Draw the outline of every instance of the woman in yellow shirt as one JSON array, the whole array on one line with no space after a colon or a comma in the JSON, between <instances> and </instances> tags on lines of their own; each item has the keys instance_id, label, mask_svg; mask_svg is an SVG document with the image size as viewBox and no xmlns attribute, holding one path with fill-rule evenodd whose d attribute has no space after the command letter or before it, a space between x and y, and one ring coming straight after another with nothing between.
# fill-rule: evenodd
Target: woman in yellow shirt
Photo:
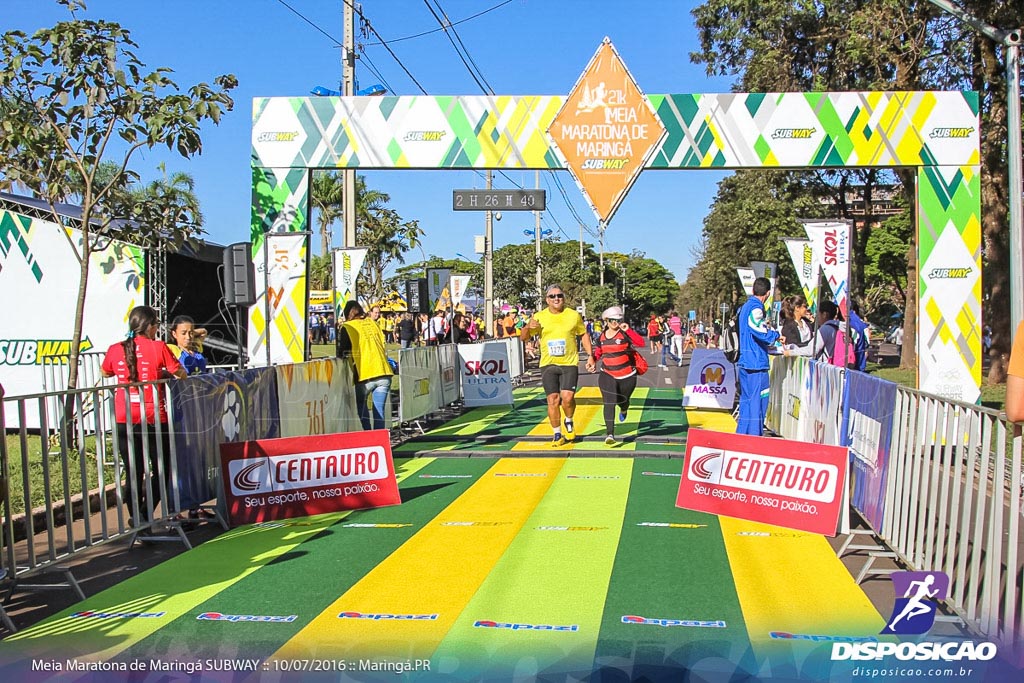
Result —
<instances>
[{"instance_id":1,"label":"woman in yellow shirt","mask_svg":"<svg viewBox=\"0 0 1024 683\"><path fill-rule=\"evenodd\" d=\"M393 371L385 350L383 333L375 321L367 317L361 305L355 301L349 301L344 308L345 322L339 331L338 348L341 355L350 357L354 366L356 377L356 399L358 415L364 430L386 428L385 410L390 411L390 394ZM373 414L371 419L367 404L367 397L372 398Z\"/></svg>"}]
</instances>

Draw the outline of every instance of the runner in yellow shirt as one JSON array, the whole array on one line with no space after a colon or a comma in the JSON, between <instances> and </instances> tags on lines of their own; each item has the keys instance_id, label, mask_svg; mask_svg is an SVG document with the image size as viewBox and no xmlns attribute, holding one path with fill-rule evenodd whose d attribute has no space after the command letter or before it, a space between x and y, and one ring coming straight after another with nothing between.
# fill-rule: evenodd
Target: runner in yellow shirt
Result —
<instances>
[{"instance_id":1,"label":"runner in yellow shirt","mask_svg":"<svg viewBox=\"0 0 1024 683\"><path fill-rule=\"evenodd\" d=\"M546 292L547 308L534 314L527 325L520 332L520 337L524 342L539 334L540 338L542 385L547 396L548 418L553 430L552 446L560 446L575 439L573 420L575 408L575 395L579 373L577 347L577 338L581 338L582 346L588 357L592 355L592 344L581 317L575 309L566 309L564 292L559 285L551 285ZM565 415L565 437L562 436L560 409Z\"/></svg>"}]
</instances>

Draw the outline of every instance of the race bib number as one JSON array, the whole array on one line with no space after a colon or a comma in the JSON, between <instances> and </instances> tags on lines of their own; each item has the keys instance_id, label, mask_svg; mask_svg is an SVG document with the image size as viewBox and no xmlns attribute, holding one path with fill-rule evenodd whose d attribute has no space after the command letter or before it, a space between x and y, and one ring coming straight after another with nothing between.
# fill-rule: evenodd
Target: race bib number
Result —
<instances>
[{"instance_id":1,"label":"race bib number","mask_svg":"<svg viewBox=\"0 0 1024 683\"><path fill-rule=\"evenodd\" d=\"M566 351L566 340L551 340L547 342L548 354L553 357L561 357L565 355Z\"/></svg>"}]
</instances>

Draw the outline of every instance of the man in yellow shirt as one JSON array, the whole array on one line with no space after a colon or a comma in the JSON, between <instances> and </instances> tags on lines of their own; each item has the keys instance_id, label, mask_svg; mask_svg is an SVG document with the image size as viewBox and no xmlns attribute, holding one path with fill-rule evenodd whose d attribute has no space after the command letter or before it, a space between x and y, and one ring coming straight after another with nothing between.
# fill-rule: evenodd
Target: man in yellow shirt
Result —
<instances>
[{"instance_id":1,"label":"man in yellow shirt","mask_svg":"<svg viewBox=\"0 0 1024 683\"><path fill-rule=\"evenodd\" d=\"M564 292L559 285L551 285L546 292L547 308L534 314L518 335L524 342L539 334L540 338L542 385L547 396L548 418L553 430L552 446L560 446L575 439L573 419L575 408L575 394L579 373L577 347L577 338L581 338L582 346L588 357L592 355L592 343L582 319L578 312L572 308L566 309ZM565 437L562 436L560 410L565 416Z\"/></svg>"}]
</instances>

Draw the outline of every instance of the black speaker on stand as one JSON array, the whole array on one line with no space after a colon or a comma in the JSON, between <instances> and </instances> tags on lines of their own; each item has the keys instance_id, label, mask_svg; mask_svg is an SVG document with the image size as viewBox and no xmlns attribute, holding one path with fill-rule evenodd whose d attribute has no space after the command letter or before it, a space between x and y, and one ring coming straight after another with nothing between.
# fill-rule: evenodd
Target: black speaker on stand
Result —
<instances>
[{"instance_id":1,"label":"black speaker on stand","mask_svg":"<svg viewBox=\"0 0 1024 683\"><path fill-rule=\"evenodd\" d=\"M242 242L229 245L223 251L223 270L222 279L225 303L235 308L236 337L238 341L239 369L245 366L245 353L241 315L241 310L256 304L255 281L255 272L251 257L251 242Z\"/></svg>"}]
</instances>

